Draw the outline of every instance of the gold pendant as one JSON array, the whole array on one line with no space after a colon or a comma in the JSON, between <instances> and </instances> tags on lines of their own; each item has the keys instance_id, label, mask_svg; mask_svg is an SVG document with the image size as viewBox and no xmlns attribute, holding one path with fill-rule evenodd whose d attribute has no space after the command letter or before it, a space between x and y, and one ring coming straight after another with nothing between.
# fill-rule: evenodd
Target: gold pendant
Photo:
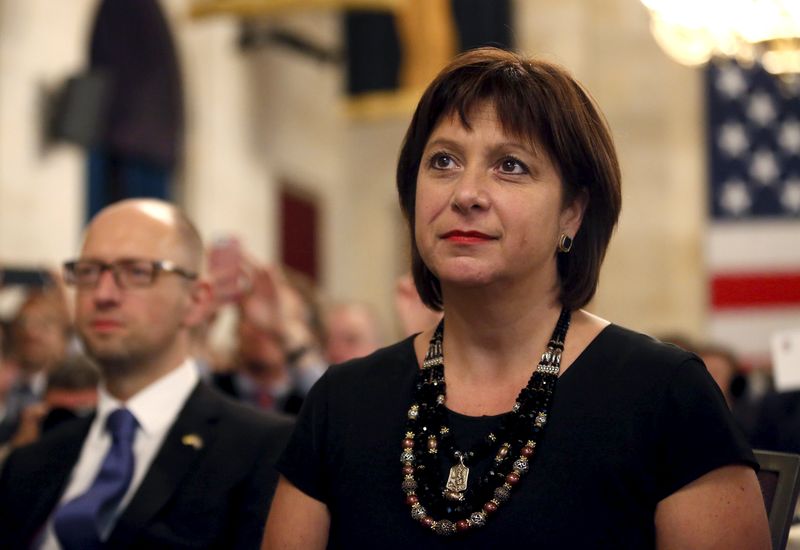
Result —
<instances>
[{"instance_id":1,"label":"gold pendant","mask_svg":"<svg viewBox=\"0 0 800 550\"><path fill-rule=\"evenodd\" d=\"M464 463L462 453L457 453L460 462L451 467L445 488L444 495L447 499L451 500L462 501L464 497L463 493L466 491L468 483L469 469Z\"/></svg>"}]
</instances>

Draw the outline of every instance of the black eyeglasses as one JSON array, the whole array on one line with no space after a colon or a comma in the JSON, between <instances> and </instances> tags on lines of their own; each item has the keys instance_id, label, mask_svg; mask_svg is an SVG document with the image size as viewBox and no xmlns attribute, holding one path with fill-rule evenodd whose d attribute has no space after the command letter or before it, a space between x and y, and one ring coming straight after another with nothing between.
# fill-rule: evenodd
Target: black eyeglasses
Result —
<instances>
[{"instance_id":1,"label":"black eyeglasses","mask_svg":"<svg viewBox=\"0 0 800 550\"><path fill-rule=\"evenodd\" d=\"M81 288L94 288L98 283L103 272L108 270L112 273L115 283L121 288L139 288L152 286L160 273L173 273L190 280L196 279L197 275L181 268L173 262L165 260L156 261L133 259L125 259L109 263L92 260L77 260L64 263L64 279L66 283Z\"/></svg>"}]
</instances>

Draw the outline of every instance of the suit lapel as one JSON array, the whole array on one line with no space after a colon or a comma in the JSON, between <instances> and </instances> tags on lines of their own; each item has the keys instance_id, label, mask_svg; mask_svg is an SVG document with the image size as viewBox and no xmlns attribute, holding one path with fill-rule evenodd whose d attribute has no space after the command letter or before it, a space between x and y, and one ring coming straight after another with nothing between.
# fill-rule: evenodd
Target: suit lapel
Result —
<instances>
[{"instance_id":1,"label":"suit lapel","mask_svg":"<svg viewBox=\"0 0 800 550\"><path fill-rule=\"evenodd\" d=\"M53 481L40 485L31 509L27 512L34 530L39 529L46 521L57 505L69 481L71 473L78 459L85 440L95 415L89 417L77 419L66 424L53 434L53 438L46 438L41 441L48 441L48 447L43 449L34 456L42 458L38 464L31 461L30 470L37 472L46 472L47 479Z\"/></svg>"},{"instance_id":2,"label":"suit lapel","mask_svg":"<svg viewBox=\"0 0 800 550\"><path fill-rule=\"evenodd\" d=\"M218 400L211 389L201 382L195 388L170 429L162 445L133 498L119 519L108 541L109 547L114 548L130 545L133 539L172 496L187 472L192 471L192 465L204 455L212 441L215 433L214 426L219 417Z\"/></svg>"}]
</instances>

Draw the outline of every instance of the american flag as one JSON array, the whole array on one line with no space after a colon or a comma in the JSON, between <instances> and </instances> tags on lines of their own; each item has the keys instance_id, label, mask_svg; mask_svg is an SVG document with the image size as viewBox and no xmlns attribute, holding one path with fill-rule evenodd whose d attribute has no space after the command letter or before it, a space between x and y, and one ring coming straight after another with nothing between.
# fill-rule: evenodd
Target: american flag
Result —
<instances>
[{"instance_id":1,"label":"american flag","mask_svg":"<svg viewBox=\"0 0 800 550\"><path fill-rule=\"evenodd\" d=\"M710 224L706 251L710 280L710 337L717 342L729 345L747 359L760 362L768 358L771 335L780 330L800 328L800 86L793 89L758 66L744 67L732 61L709 64L706 75L710 179L709 196Z\"/></svg>"}]
</instances>

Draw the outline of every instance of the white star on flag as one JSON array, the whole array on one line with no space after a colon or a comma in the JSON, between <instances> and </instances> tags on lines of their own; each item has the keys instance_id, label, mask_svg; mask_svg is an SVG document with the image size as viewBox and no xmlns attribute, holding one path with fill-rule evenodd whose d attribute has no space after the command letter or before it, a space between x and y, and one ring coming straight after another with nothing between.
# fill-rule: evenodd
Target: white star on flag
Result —
<instances>
[{"instance_id":1,"label":"white star on flag","mask_svg":"<svg viewBox=\"0 0 800 550\"><path fill-rule=\"evenodd\" d=\"M717 88L730 99L739 98L747 89L747 84L741 72L738 67L732 64L728 64L720 68L719 74L716 83Z\"/></svg>"},{"instance_id":2,"label":"white star on flag","mask_svg":"<svg viewBox=\"0 0 800 550\"><path fill-rule=\"evenodd\" d=\"M747 110L747 114L750 119L762 127L766 127L774 121L777 115L772 100L769 95L759 92L751 96Z\"/></svg>"},{"instance_id":3,"label":"white star on flag","mask_svg":"<svg viewBox=\"0 0 800 550\"><path fill-rule=\"evenodd\" d=\"M722 190L720 202L722 207L728 212L735 216L739 216L747 211L750 207L752 202L749 193L747 185L741 180L733 180L725 183Z\"/></svg>"},{"instance_id":4,"label":"white star on flag","mask_svg":"<svg viewBox=\"0 0 800 550\"><path fill-rule=\"evenodd\" d=\"M735 158L738 157L747 150L749 143L744 127L740 124L735 122L731 122L723 125L719 133L718 144L720 148L731 157Z\"/></svg>"},{"instance_id":5,"label":"white star on flag","mask_svg":"<svg viewBox=\"0 0 800 550\"><path fill-rule=\"evenodd\" d=\"M761 184L767 186L772 185L779 175L780 171L774 154L768 150L760 150L753 154L750 169L750 175Z\"/></svg>"},{"instance_id":6,"label":"white star on flag","mask_svg":"<svg viewBox=\"0 0 800 550\"><path fill-rule=\"evenodd\" d=\"M796 213L800 213L800 178L795 177L787 181L781 195L781 202L786 209Z\"/></svg>"},{"instance_id":7,"label":"white star on flag","mask_svg":"<svg viewBox=\"0 0 800 550\"><path fill-rule=\"evenodd\" d=\"M781 125L781 129L779 134L778 141L782 149L788 153L793 154L800 154L800 123L796 120L787 120Z\"/></svg>"}]
</instances>

